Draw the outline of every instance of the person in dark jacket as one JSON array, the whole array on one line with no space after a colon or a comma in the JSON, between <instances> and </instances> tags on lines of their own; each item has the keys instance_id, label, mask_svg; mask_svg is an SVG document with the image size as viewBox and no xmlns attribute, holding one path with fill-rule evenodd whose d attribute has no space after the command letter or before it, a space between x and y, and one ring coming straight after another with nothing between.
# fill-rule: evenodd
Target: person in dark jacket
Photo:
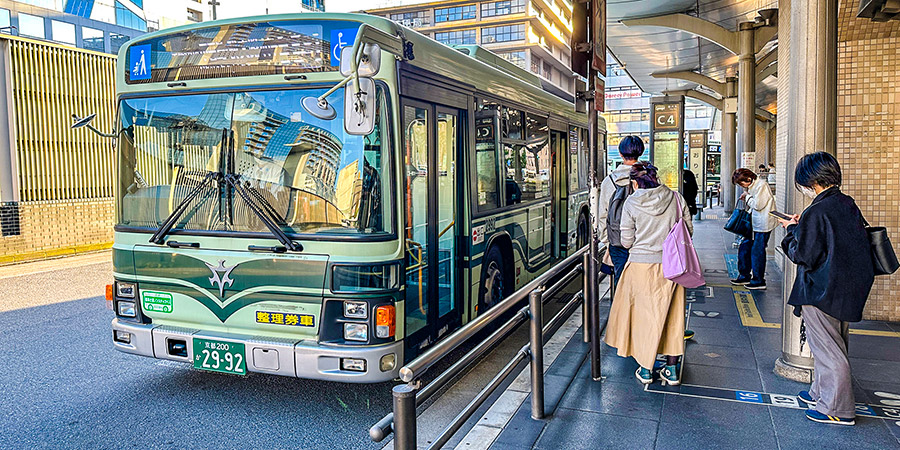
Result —
<instances>
[{"instance_id":1,"label":"person in dark jacket","mask_svg":"<svg viewBox=\"0 0 900 450\"><path fill-rule=\"evenodd\" d=\"M696 199L699 189L694 173L690 170L684 169L682 179L683 181L682 192L690 212L692 216L696 215L698 211Z\"/></svg>"},{"instance_id":2,"label":"person in dark jacket","mask_svg":"<svg viewBox=\"0 0 900 450\"><path fill-rule=\"evenodd\" d=\"M789 259L797 265L797 275L788 302L795 307L794 314L803 316L807 339L815 360L814 379L809 391L801 391L797 397L809 406L805 416L816 422L845 425L855 425L855 405L848 355L848 322L861 321L863 309L874 281L874 267L863 217L854 200L840 190L842 176L840 167L835 157L822 151L802 157L796 166L795 181L798 190L814 200L801 214L781 223L787 230L781 246Z\"/></svg>"}]
</instances>

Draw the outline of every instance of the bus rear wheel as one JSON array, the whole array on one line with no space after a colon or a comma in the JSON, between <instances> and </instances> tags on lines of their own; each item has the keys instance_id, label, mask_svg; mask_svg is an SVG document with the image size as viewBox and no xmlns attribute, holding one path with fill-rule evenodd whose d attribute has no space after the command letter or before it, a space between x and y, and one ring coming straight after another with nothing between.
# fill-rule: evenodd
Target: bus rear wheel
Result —
<instances>
[{"instance_id":1,"label":"bus rear wheel","mask_svg":"<svg viewBox=\"0 0 900 450\"><path fill-rule=\"evenodd\" d=\"M496 247L492 247L486 255L481 276L481 286L478 305L478 313L482 314L495 305L506 296L506 292L507 280L505 280L502 255L500 249Z\"/></svg>"}]
</instances>

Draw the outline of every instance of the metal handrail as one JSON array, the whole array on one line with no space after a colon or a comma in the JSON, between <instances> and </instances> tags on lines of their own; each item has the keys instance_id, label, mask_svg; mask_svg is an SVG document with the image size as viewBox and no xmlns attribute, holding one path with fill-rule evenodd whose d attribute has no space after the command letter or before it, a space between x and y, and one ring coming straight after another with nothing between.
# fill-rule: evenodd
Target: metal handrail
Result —
<instances>
[{"instance_id":1,"label":"metal handrail","mask_svg":"<svg viewBox=\"0 0 900 450\"><path fill-rule=\"evenodd\" d=\"M401 368L401 378L408 383L395 386L393 390L393 411L370 428L370 437L378 443L393 431L395 435L395 449L416 449L416 406L420 405L446 385L456 376L526 321L530 322L530 340L476 396L427 448L442 448L498 387L526 361L531 360L532 398L532 417L538 419L544 417L543 346L546 338L556 332L578 307L580 303L586 303L585 294L590 293L585 289L578 293L542 329L542 308L545 302L581 274L586 274L586 267L591 263L588 247L579 250L496 305L486 313L450 335L430 350ZM432 366L486 327L495 318L510 310L527 296L529 305L520 309L516 314L488 337L426 386L420 389L419 378ZM591 317L583 317L586 336L588 326L598 326L597 304L591 310ZM571 269L552 285L547 287L548 282ZM571 267L580 258L582 263ZM594 289L592 294L597 295L599 287ZM598 352L593 358L600 358Z\"/></svg>"},{"instance_id":2,"label":"metal handrail","mask_svg":"<svg viewBox=\"0 0 900 450\"><path fill-rule=\"evenodd\" d=\"M588 247L584 247L571 255L561 262L533 280L491 308L484 314L479 316L449 336L443 339L427 351L400 369L400 376L401 380L408 383L420 378L423 373L441 359L457 348L474 335L481 331L497 318L513 308L520 302L526 299L529 293L542 286L546 281L556 277L575 262L582 258Z\"/></svg>"}]
</instances>

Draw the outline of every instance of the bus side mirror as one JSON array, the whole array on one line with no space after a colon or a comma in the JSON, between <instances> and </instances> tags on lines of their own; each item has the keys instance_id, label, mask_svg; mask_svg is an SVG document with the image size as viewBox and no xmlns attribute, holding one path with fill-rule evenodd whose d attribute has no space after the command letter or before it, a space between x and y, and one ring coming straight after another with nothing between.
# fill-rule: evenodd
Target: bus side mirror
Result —
<instances>
[{"instance_id":1,"label":"bus side mirror","mask_svg":"<svg viewBox=\"0 0 900 450\"><path fill-rule=\"evenodd\" d=\"M73 114L72 115L74 122L71 126L72 129L78 129L76 128L86 127L93 132L102 137L112 138L116 138L116 133L104 133L93 127L90 123L95 119L97 114L93 113L80 119L77 115Z\"/></svg>"},{"instance_id":2,"label":"bus side mirror","mask_svg":"<svg viewBox=\"0 0 900 450\"><path fill-rule=\"evenodd\" d=\"M373 132L375 121L375 82L370 78L359 77L358 89L356 83L350 83L345 87L344 104L344 127L346 132L351 135L367 135Z\"/></svg>"}]
</instances>

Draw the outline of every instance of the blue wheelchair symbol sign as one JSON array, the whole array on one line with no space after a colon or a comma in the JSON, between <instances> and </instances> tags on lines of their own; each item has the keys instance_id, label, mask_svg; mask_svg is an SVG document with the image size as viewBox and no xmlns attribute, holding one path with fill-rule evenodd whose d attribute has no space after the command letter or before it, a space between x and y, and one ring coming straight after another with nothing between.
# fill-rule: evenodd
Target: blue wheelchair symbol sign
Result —
<instances>
[{"instance_id":1,"label":"blue wheelchair symbol sign","mask_svg":"<svg viewBox=\"0 0 900 450\"><path fill-rule=\"evenodd\" d=\"M358 30L357 28L349 28L345 29L336 29L331 31L331 37L330 41L331 45L330 61L332 66L339 66L340 62L341 52L344 47L351 46L354 44Z\"/></svg>"},{"instance_id":2,"label":"blue wheelchair symbol sign","mask_svg":"<svg viewBox=\"0 0 900 450\"><path fill-rule=\"evenodd\" d=\"M129 60L130 80L143 80L150 79L151 75L150 70L150 59L151 45L149 44L130 47Z\"/></svg>"},{"instance_id":3,"label":"blue wheelchair symbol sign","mask_svg":"<svg viewBox=\"0 0 900 450\"><path fill-rule=\"evenodd\" d=\"M763 399L761 394L755 392L741 391L736 391L736 400L747 402L758 403L764 403Z\"/></svg>"}]
</instances>

